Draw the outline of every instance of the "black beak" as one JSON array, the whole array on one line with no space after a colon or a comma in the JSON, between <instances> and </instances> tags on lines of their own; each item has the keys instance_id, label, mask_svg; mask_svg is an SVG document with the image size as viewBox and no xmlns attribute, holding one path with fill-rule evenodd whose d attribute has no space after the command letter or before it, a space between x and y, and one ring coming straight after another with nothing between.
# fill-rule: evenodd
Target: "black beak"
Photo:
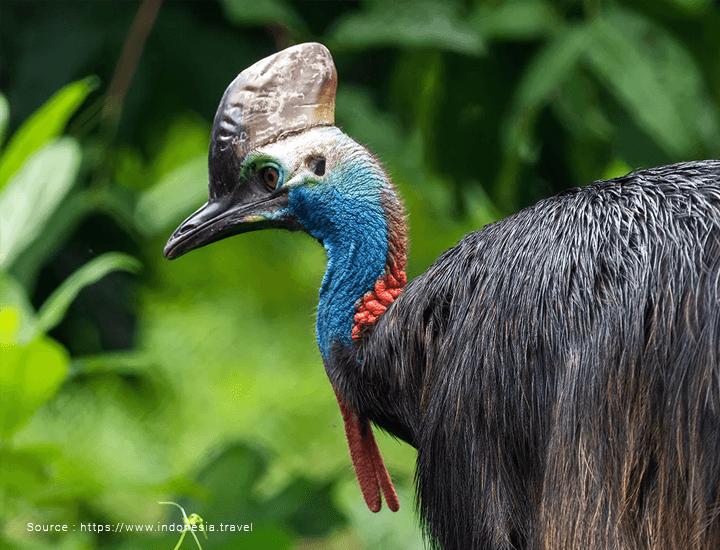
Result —
<instances>
[{"instance_id":1,"label":"black beak","mask_svg":"<svg viewBox=\"0 0 720 550\"><path fill-rule=\"evenodd\" d=\"M254 187L252 179L243 185L245 197L241 198L235 193L212 199L185 220L174 232L169 239L164 249L164 256L169 259L174 259L190 251L237 234L269 228L299 229L299 225L294 217L282 213L288 203L288 192L281 188L275 191L255 189L255 192L247 193L249 187Z\"/></svg>"}]
</instances>

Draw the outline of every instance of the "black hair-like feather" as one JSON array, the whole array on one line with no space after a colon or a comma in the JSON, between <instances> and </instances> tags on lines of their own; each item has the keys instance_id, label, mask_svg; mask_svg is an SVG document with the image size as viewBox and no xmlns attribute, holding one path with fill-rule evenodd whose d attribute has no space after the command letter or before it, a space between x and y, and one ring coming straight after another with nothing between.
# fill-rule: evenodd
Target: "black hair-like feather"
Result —
<instances>
[{"instance_id":1,"label":"black hair-like feather","mask_svg":"<svg viewBox=\"0 0 720 550\"><path fill-rule=\"evenodd\" d=\"M335 347L327 369L333 385L358 413L418 448L417 483L421 516L432 543L444 549L599 549L716 550L720 548L720 160L663 166L567 191L465 237L405 289L356 347Z\"/></svg>"}]
</instances>

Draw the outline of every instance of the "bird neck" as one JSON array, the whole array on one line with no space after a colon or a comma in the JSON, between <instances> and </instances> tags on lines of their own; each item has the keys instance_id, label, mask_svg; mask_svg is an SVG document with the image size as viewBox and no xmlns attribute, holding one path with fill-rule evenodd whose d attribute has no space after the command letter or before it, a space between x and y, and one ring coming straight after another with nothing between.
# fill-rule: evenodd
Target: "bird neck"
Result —
<instances>
[{"instance_id":1,"label":"bird neck","mask_svg":"<svg viewBox=\"0 0 720 550\"><path fill-rule=\"evenodd\" d=\"M381 276L377 278L373 287L364 294L357 305L353 320L353 327L351 333L351 337L355 342L363 339L380 316L399 295L407 281L405 268L406 262L406 241L393 235L394 241L390 242L390 253L383 272Z\"/></svg>"},{"instance_id":2,"label":"bird neck","mask_svg":"<svg viewBox=\"0 0 720 550\"><path fill-rule=\"evenodd\" d=\"M377 319L399 294L406 281L405 269L406 257L406 229L402 207L385 173L374 159L361 157L350 162L338 172L343 181L322 190L300 188L291 192L291 202L300 222L312 236L318 239L326 249L328 262L320 290L317 317L317 341L324 360L330 359L331 349L338 345L346 347L363 338Z\"/></svg>"},{"instance_id":3,"label":"bird neck","mask_svg":"<svg viewBox=\"0 0 720 550\"><path fill-rule=\"evenodd\" d=\"M404 254L387 258L387 239L376 239L357 231L355 241L338 243L332 239L324 241L328 257L327 269L320 289L317 319L317 338L322 355L327 359L332 346L339 345L348 346L364 337L373 324L399 294L406 282ZM386 229L378 224L374 231Z\"/></svg>"}]
</instances>

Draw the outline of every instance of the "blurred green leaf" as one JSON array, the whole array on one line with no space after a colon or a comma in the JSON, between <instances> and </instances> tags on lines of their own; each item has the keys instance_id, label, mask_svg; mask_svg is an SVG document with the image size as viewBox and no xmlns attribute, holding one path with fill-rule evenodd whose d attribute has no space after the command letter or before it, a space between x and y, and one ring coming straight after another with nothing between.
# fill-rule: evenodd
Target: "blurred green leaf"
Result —
<instances>
[{"instance_id":1,"label":"blurred green leaf","mask_svg":"<svg viewBox=\"0 0 720 550\"><path fill-rule=\"evenodd\" d=\"M3 395L0 401L0 439L7 440L30 418L37 409L55 393L67 376L69 361L69 355L66 349L56 341L39 332L34 311L22 288L5 274L0 274L0 387Z\"/></svg>"},{"instance_id":2,"label":"blurred green leaf","mask_svg":"<svg viewBox=\"0 0 720 550\"><path fill-rule=\"evenodd\" d=\"M586 27L569 28L560 33L550 42L541 49L524 73L517 89L516 95L504 137L505 147L516 151L519 156L528 160L532 158L534 147L530 142L530 133L539 109L560 92L561 88L575 69L579 60L587 48L590 40Z\"/></svg>"},{"instance_id":3,"label":"blurred green leaf","mask_svg":"<svg viewBox=\"0 0 720 550\"><path fill-rule=\"evenodd\" d=\"M602 179L610 179L623 176L628 174L632 172L632 168L624 161L621 159L614 159L605 169L602 175Z\"/></svg>"},{"instance_id":4,"label":"blurred green leaf","mask_svg":"<svg viewBox=\"0 0 720 550\"><path fill-rule=\"evenodd\" d=\"M16 449L8 445L0 445L0 463L2 467L0 471L0 487L4 496L9 498L4 499L3 504L10 504L10 499L15 499L35 490L47 482L49 478L47 464L57 457L58 452L55 448L25 449ZM17 509L12 512L17 513Z\"/></svg>"},{"instance_id":5,"label":"blurred green leaf","mask_svg":"<svg viewBox=\"0 0 720 550\"><path fill-rule=\"evenodd\" d=\"M420 131L424 139L424 147L426 151L431 152L435 144L436 130L437 125L442 122L438 119L438 111L444 97L444 76L445 66L442 52L423 50L404 50L399 53L393 74L393 102L398 106L395 110L401 113L407 126L414 127ZM426 164L431 165L431 161L427 157ZM412 89L412 93L407 92Z\"/></svg>"},{"instance_id":6,"label":"blurred green leaf","mask_svg":"<svg viewBox=\"0 0 720 550\"><path fill-rule=\"evenodd\" d=\"M0 93L0 146L2 146L9 121L10 111L8 102L4 94Z\"/></svg>"},{"instance_id":7,"label":"blurred green leaf","mask_svg":"<svg viewBox=\"0 0 720 550\"><path fill-rule=\"evenodd\" d=\"M47 299L39 309L37 324L39 332L48 332L62 320L69 306L83 288L96 282L109 273L118 270L128 271L134 273L141 269L141 264L135 259L125 254L117 252L110 252L96 258L84 265L64 281Z\"/></svg>"},{"instance_id":8,"label":"blurred green leaf","mask_svg":"<svg viewBox=\"0 0 720 550\"><path fill-rule=\"evenodd\" d=\"M83 376L97 374L115 373L124 376L132 376L153 370L152 363L146 352L133 349L129 351L110 352L97 355L85 356L78 358L73 358L70 367L70 377ZM154 372L152 376L160 376Z\"/></svg>"},{"instance_id":9,"label":"blurred green leaf","mask_svg":"<svg viewBox=\"0 0 720 550\"><path fill-rule=\"evenodd\" d=\"M55 393L66 378L69 362L69 355L66 349L56 341L42 334L27 344L18 344L16 335L9 341L2 342L0 349L0 385L4 397L0 401L0 439L6 440L31 417L33 413ZM12 334L13 326L21 326L20 311L12 306L3 306L0 310L0 331L4 334Z\"/></svg>"},{"instance_id":10,"label":"blurred green leaf","mask_svg":"<svg viewBox=\"0 0 720 550\"><path fill-rule=\"evenodd\" d=\"M153 142L157 145L152 154L150 169L151 184L155 183L172 171L188 162L203 156L207 167L207 155L210 138L211 126L208 122L197 115L189 112L178 113L170 123L163 127L162 133ZM203 178L207 181L207 172Z\"/></svg>"},{"instance_id":11,"label":"blurred green leaf","mask_svg":"<svg viewBox=\"0 0 720 550\"><path fill-rule=\"evenodd\" d=\"M404 144L402 129L397 119L393 114L380 112L373 104L368 91L347 85L338 89L336 100L336 116L339 125L346 129L347 133L362 143L366 143L374 153L380 155L386 163L389 156L401 156Z\"/></svg>"},{"instance_id":12,"label":"blurred green leaf","mask_svg":"<svg viewBox=\"0 0 720 550\"><path fill-rule=\"evenodd\" d=\"M512 107L505 126L502 131L503 148L505 152L502 168L496 184L494 197L499 208L506 213L517 211L518 186L520 175L520 167L522 163L533 163L538 155L538 146L533 139L533 132L537 117L542 108L561 93L562 88L577 68L581 58L588 47L591 38L585 25L564 28L539 51L523 74L520 82L516 89Z\"/></svg>"},{"instance_id":13,"label":"blurred green leaf","mask_svg":"<svg viewBox=\"0 0 720 550\"><path fill-rule=\"evenodd\" d=\"M601 140L609 140L612 134L613 126L601 108L596 88L583 71L572 71L562 87L552 100L552 105L558 117L568 130L581 139L595 138Z\"/></svg>"},{"instance_id":14,"label":"blurred green leaf","mask_svg":"<svg viewBox=\"0 0 720 550\"><path fill-rule=\"evenodd\" d=\"M158 147L148 171L152 185L139 196L135 210L135 222L137 229L147 236L153 236L173 229L175 225L207 201L207 149L210 136L210 124L191 113L182 113L169 125L157 141Z\"/></svg>"},{"instance_id":15,"label":"blurred green leaf","mask_svg":"<svg viewBox=\"0 0 720 550\"><path fill-rule=\"evenodd\" d=\"M335 47L358 48L366 48L388 46L398 46L406 48L435 48L473 56L482 55L485 51L483 40L477 32L461 18L456 7L450 3L426 0L418 3L408 2L378 3L371 10L350 15L341 20L332 36Z\"/></svg>"},{"instance_id":16,"label":"blurred green leaf","mask_svg":"<svg viewBox=\"0 0 720 550\"><path fill-rule=\"evenodd\" d=\"M249 2L246 0L221 0L221 4L229 20L238 25L259 25L271 23L279 23L289 28L296 29L301 26L301 21L297 13L292 7L282 0L266 0L262 2Z\"/></svg>"},{"instance_id":17,"label":"blurred green leaf","mask_svg":"<svg viewBox=\"0 0 720 550\"><path fill-rule=\"evenodd\" d=\"M337 510L331 495L332 483L319 482L300 477L294 480L278 494L270 499L264 499L255 488L268 466L268 456L242 443L236 443L212 452L207 464L198 475L196 481L199 486L206 490L207 498L200 501L188 503L185 507L196 512L209 523L232 525L253 524L253 532L214 531L209 533L207 549L234 548L243 540L252 540L251 548L291 548L291 534L307 536L321 536L346 523L345 517ZM177 512L171 512L171 516L178 517ZM178 523L177 519L169 520Z\"/></svg>"},{"instance_id":18,"label":"blurred green leaf","mask_svg":"<svg viewBox=\"0 0 720 550\"><path fill-rule=\"evenodd\" d=\"M132 189L143 191L153 186L171 172L188 162L202 156L207 167L207 151L210 138L211 126L206 120L191 112L183 112L177 114L170 122L163 125L159 134L151 136L152 149L149 162L145 162L144 156L138 148L125 145L117 147L112 153L111 161L116 181L123 186ZM207 169L202 179L207 182Z\"/></svg>"},{"instance_id":19,"label":"blurred green leaf","mask_svg":"<svg viewBox=\"0 0 720 550\"><path fill-rule=\"evenodd\" d=\"M645 16L627 10L613 9L592 24L593 47L587 50L587 57L593 68L640 127L671 157L689 156L696 151L701 138L711 149L720 135L717 110L711 105L695 62L684 47Z\"/></svg>"},{"instance_id":20,"label":"blurred green leaf","mask_svg":"<svg viewBox=\"0 0 720 550\"><path fill-rule=\"evenodd\" d=\"M19 344L29 343L36 336L36 314L24 289L15 280L4 273L0 272L0 308L8 307L15 311L13 315L6 317L0 327L0 345L12 343Z\"/></svg>"},{"instance_id":21,"label":"blurred green leaf","mask_svg":"<svg viewBox=\"0 0 720 550\"><path fill-rule=\"evenodd\" d=\"M111 157L110 161L113 171L115 180L120 185L132 189L144 189L149 183L146 164L140 151L136 148L125 145L119 145L111 151Z\"/></svg>"},{"instance_id":22,"label":"blurred green leaf","mask_svg":"<svg viewBox=\"0 0 720 550\"><path fill-rule=\"evenodd\" d=\"M665 2L674 6L681 10L691 14L699 14L704 12L712 6L713 0L665 0Z\"/></svg>"},{"instance_id":23,"label":"blurred green leaf","mask_svg":"<svg viewBox=\"0 0 720 550\"><path fill-rule=\"evenodd\" d=\"M466 185L464 188L464 197L466 202L468 218L468 230L476 230L480 229L486 225L495 222L501 218L500 214L490 198L479 183L475 182L473 185Z\"/></svg>"},{"instance_id":24,"label":"blurred green leaf","mask_svg":"<svg viewBox=\"0 0 720 550\"><path fill-rule=\"evenodd\" d=\"M396 484L396 488L401 505L399 512L392 512L384 507L378 514L369 514L366 506L359 493L355 479L347 481L339 486L338 498L349 515L351 524L362 542L361 548L370 548L374 550L395 550L400 548L415 549L425 548L413 505L413 490Z\"/></svg>"},{"instance_id":25,"label":"blurred green leaf","mask_svg":"<svg viewBox=\"0 0 720 550\"><path fill-rule=\"evenodd\" d=\"M31 155L48 141L62 134L68 121L90 93L98 87L100 81L95 77L90 77L67 85L55 94L19 128L10 141L0 158L0 191L11 177Z\"/></svg>"},{"instance_id":26,"label":"blurred green leaf","mask_svg":"<svg viewBox=\"0 0 720 550\"><path fill-rule=\"evenodd\" d=\"M7 269L21 252L37 238L50 217L55 211L74 183L81 161L81 149L77 141L69 137L62 137L46 145L32 155L12 177L0 194L0 223L2 227L0 234L0 269Z\"/></svg>"},{"instance_id":27,"label":"blurred green leaf","mask_svg":"<svg viewBox=\"0 0 720 550\"><path fill-rule=\"evenodd\" d=\"M15 258L10 268L13 276L29 293L35 288L38 276L43 266L63 244L81 219L94 208L98 207L97 203L91 200L91 194L87 192L71 193L64 200L60 202L57 208L48 219L43 228L35 238L31 246L24 248L21 254Z\"/></svg>"},{"instance_id":28,"label":"blurred green leaf","mask_svg":"<svg viewBox=\"0 0 720 550\"><path fill-rule=\"evenodd\" d=\"M169 173L152 187L141 195L137 204L135 217L137 228L148 236L153 236L172 228L175 223L183 219L207 201L208 194L207 187L207 156L203 155L187 162Z\"/></svg>"},{"instance_id":29,"label":"blurred green leaf","mask_svg":"<svg viewBox=\"0 0 720 550\"><path fill-rule=\"evenodd\" d=\"M558 15L549 2L534 0L520 1L515 1L487 4L483 3L475 10L468 20L468 24L477 29L486 40L529 40L541 38L549 35L558 30L562 23Z\"/></svg>"}]
</instances>

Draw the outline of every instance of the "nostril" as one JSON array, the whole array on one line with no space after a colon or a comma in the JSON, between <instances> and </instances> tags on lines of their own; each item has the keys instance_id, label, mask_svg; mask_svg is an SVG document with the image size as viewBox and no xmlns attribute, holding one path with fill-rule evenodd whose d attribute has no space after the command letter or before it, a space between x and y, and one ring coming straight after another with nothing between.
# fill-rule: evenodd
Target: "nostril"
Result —
<instances>
[{"instance_id":1,"label":"nostril","mask_svg":"<svg viewBox=\"0 0 720 550\"><path fill-rule=\"evenodd\" d=\"M196 223L192 222L187 222L183 224L178 228L178 234L183 234L195 228L196 227Z\"/></svg>"}]
</instances>

